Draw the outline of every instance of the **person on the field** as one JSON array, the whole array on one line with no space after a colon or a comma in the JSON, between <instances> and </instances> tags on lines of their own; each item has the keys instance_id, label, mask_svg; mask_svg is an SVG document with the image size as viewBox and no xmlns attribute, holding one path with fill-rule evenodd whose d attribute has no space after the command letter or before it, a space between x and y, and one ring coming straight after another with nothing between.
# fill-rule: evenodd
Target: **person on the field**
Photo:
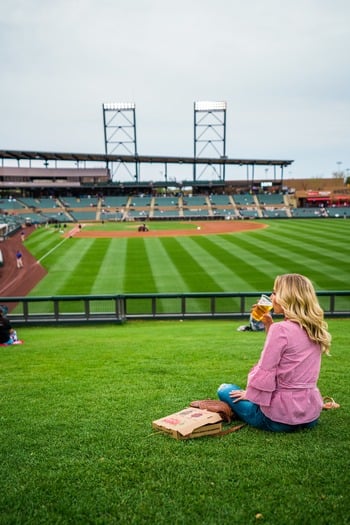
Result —
<instances>
[{"instance_id":1,"label":"person on the field","mask_svg":"<svg viewBox=\"0 0 350 525\"><path fill-rule=\"evenodd\" d=\"M141 232L148 232L149 230L145 223L144 223L138 227L138 231Z\"/></svg>"},{"instance_id":2,"label":"person on the field","mask_svg":"<svg viewBox=\"0 0 350 525\"><path fill-rule=\"evenodd\" d=\"M317 386L320 370L322 353L328 354L331 340L324 317L324 313L319 304L313 285L309 279L299 274L287 274L276 277L271 297L274 313L284 315L283 321L274 323L269 312L265 314L263 320L267 334L263 350L258 363L249 371L246 390L234 384L222 384L217 391L220 400L227 402L239 419L257 428L277 432L290 432L305 428L311 428L316 425L323 406L323 399Z\"/></svg>"},{"instance_id":3,"label":"person on the field","mask_svg":"<svg viewBox=\"0 0 350 525\"><path fill-rule=\"evenodd\" d=\"M17 250L16 255L16 264L18 269L23 268L23 258L22 254L20 250Z\"/></svg>"}]
</instances>

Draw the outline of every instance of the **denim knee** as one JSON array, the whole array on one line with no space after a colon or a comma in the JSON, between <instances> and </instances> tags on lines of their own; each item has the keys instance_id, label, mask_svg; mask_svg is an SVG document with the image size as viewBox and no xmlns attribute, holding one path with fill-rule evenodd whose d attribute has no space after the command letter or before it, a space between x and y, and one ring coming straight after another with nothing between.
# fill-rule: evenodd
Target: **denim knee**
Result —
<instances>
[{"instance_id":1,"label":"denim knee","mask_svg":"<svg viewBox=\"0 0 350 525\"><path fill-rule=\"evenodd\" d=\"M218 398L224 401L232 403L233 401L231 397L230 399L229 393L233 390L240 390L242 389L238 386L234 384L228 384L224 383L219 386L219 387L217 391Z\"/></svg>"}]
</instances>

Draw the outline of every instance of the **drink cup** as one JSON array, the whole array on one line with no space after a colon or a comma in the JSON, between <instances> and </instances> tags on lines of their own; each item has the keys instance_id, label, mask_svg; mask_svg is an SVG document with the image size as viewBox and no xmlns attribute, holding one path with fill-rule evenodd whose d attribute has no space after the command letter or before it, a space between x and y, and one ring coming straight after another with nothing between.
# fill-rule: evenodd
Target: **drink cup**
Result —
<instances>
[{"instance_id":1,"label":"drink cup","mask_svg":"<svg viewBox=\"0 0 350 525\"><path fill-rule=\"evenodd\" d=\"M272 303L269 297L263 294L260 298L256 305L254 307L251 313L252 316L255 321L261 321L264 315L272 309Z\"/></svg>"}]
</instances>

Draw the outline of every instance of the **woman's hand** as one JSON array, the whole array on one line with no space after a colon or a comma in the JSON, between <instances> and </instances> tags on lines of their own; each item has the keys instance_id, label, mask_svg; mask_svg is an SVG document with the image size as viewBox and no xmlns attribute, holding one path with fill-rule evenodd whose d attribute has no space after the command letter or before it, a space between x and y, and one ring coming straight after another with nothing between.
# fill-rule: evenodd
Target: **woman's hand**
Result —
<instances>
[{"instance_id":1,"label":"woman's hand","mask_svg":"<svg viewBox=\"0 0 350 525\"><path fill-rule=\"evenodd\" d=\"M234 399L234 403L238 401L241 401L246 399L246 391L244 390L232 390L229 394L230 397Z\"/></svg>"},{"instance_id":2,"label":"woman's hand","mask_svg":"<svg viewBox=\"0 0 350 525\"><path fill-rule=\"evenodd\" d=\"M273 320L271 315L270 312L266 312L261 319L261 322L264 324L266 333L268 332L270 327L273 323ZM251 307L250 313L252 313L252 312L257 305L257 303Z\"/></svg>"},{"instance_id":3,"label":"woman's hand","mask_svg":"<svg viewBox=\"0 0 350 525\"><path fill-rule=\"evenodd\" d=\"M264 314L261 320L265 327L265 330L267 333L270 327L273 323L273 320L271 314L268 312Z\"/></svg>"}]
</instances>

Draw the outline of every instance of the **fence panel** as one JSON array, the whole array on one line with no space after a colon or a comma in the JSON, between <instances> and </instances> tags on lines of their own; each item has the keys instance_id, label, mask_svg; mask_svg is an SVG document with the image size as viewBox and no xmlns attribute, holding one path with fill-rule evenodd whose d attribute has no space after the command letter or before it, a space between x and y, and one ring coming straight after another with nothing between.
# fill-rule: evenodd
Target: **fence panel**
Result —
<instances>
[{"instance_id":1,"label":"fence panel","mask_svg":"<svg viewBox=\"0 0 350 525\"><path fill-rule=\"evenodd\" d=\"M8 307L12 324L21 325L35 325L51 323L62 323L115 322L122 323L128 320L138 319L240 319L249 317L251 307L262 293L270 293L264 292L230 293L146 294L105 295L75 296L29 297L3 297L0 303ZM350 291L323 291L317 293L321 305L325 312L325 317L350 317Z\"/></svg>"}]
</instances>

